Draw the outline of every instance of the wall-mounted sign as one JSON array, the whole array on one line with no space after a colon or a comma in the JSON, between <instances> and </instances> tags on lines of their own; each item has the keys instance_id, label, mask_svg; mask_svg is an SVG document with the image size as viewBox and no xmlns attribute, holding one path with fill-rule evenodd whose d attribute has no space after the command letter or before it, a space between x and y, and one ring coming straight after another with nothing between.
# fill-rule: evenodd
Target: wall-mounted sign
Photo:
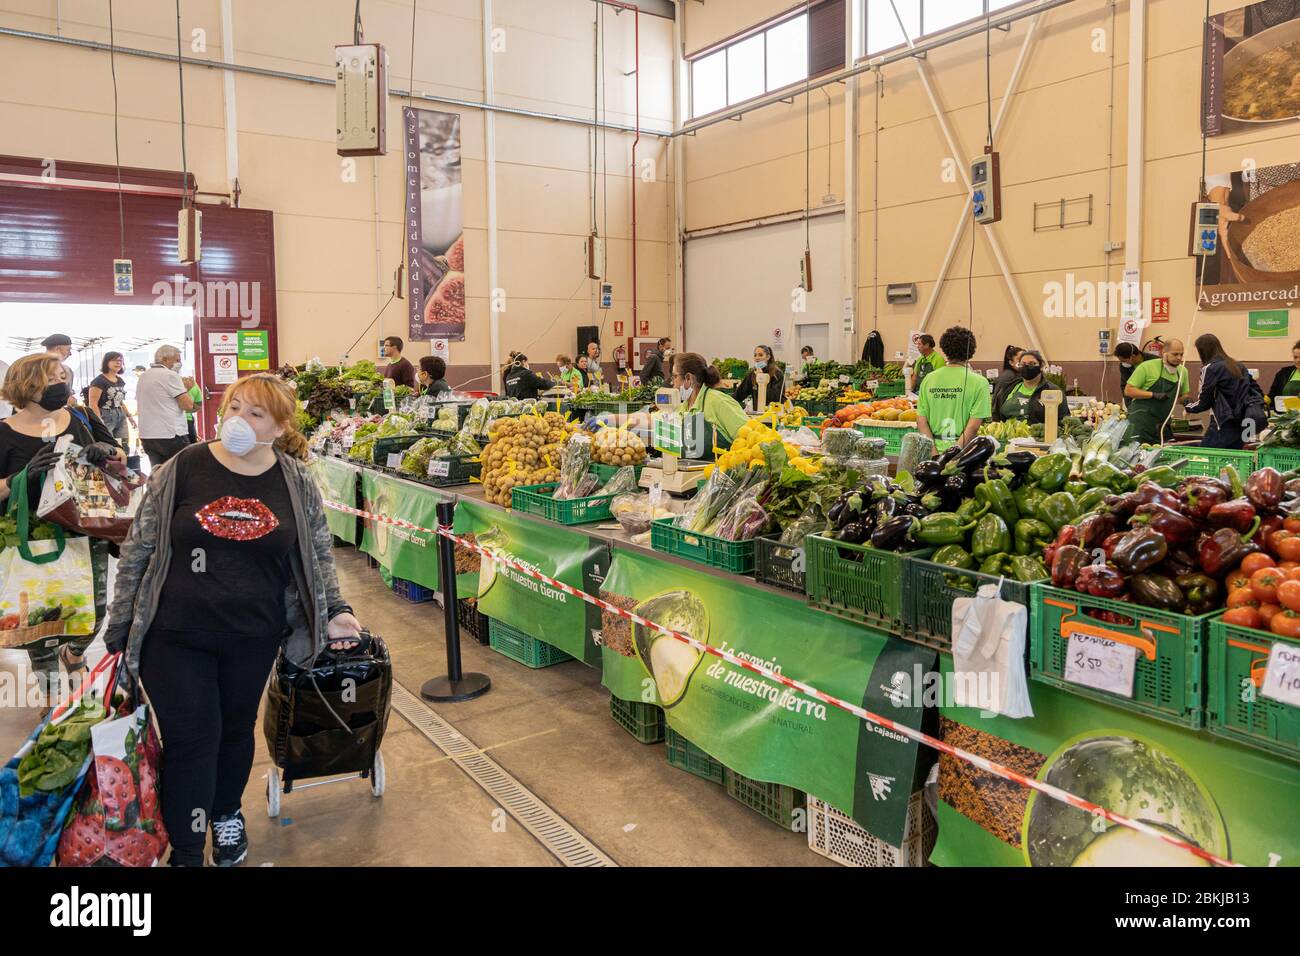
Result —
<instances>
[{"instance_id":1,"label":"wall-mounted sign","mask_svg":"<svg viewBox=\"0 0 1300 956\"><path fill-rule=\"evenodd\" d=\"M208 352L213 355L224 354L237 354L238 349L237 334L233 332L217 332L208 334Z\"/></svg>"},{"instance_id":2,"label":"wall-mounted sign","mask_svg":"<svg viewBox=\"0 0 1300 956\"><path fill-rule=\"evenodd\" d=\"M241 331L237 333L237 348L238 370L242 371L251 370L269 370L269 338L267 330Z\"/></svg>"},{"instance_id":3,"label":"wall-mounted sign","mask_svg":"<svg viewBox=\"0 0 1300 956\"><path fill-rule=\"evenodd\" d=\"M220 355L213 356L214 370L214 385L229 385L237 381L238 375L235 355Z\"/></svg>"},{"instance_id":4,"label":"wall-mounted sign","mask_svg":"<svg viewBox=\"0 0 1300 956\"><path fill-rule=\"evenodd\" d=\"M1248 313L1248 338L1282 338L1289 337L1289 310L1264 310L1262 311L1252 311Z\"/></svg>"},{"instance_id":5,"label":"wall-mounted sign","mask_svg":"<svg viewBox=\"0 0 1300 956\"><path fill-rule=\"evenodd\" d=\"M1170 297L1153 297L1151 300L1151 322L1169 322L1171 317L1170 301Z\"/></svg>"}]
</instances>

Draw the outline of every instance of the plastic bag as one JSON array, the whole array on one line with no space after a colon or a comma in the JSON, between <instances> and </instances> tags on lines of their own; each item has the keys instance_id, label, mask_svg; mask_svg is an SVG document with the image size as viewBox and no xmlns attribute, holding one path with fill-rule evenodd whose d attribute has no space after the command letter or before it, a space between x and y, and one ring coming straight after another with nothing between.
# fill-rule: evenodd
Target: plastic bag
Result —
<instances>
[{"instance_id":1,"label":"plastic bag","mask_svg":"<svg viewBox=\"0 0 1300 956\"><path fill-rule=\"evenodd\" d=\"M915 473L918 464L931 458L934 452L934 444L932 439L912 429L902 436L897 470Z\"/></svg>"},{"instance_id":2,"label":"plastic bag","mask_svg":"<svg viewBox=\"0 0 1300 956\"><path fill-rule=\"evenodd\" d=\"M757 492L752 489L740 495L727 509L718 524L717 530L709 533L726 540L735 541L749 540L757 536L768 523L768 516L764 508L759 504Z\"/></svg>"},{"instance_id":3,"label":"plastic bag","mask_svg":"<svg viewBox=\"0 0 1300 956\"><path fill-rule=\"evenodd\" d=\"M828 455L840 458L847 458L854 455L860 435L856 430L848 428L827 428L822 434L821 443L823 452Z\"/></svg>"},{"instance_id":4,"label":"plastic bag","mask_svg":"<svg viewBox=\"0 0 1300 956\"><path fill-rule=\"evenodd\" d=\"M478 435L486 434L488 417L492 402L485 398L480 398L471 405L464 427L473 434Z\"/></svg>"},{"instance_id":5,"label":"plastic bag","mask_svg":"<svg viewBox=\"0 0 1300 956\"><path fill-rule=\"evenodd\" d=\"M590 435L576 434L568 439L560 449L560 481L553 497L558 500L566 500L585 496L578 493L587 476L592 457L592 441Z\"/></svg>"},{"instance_id":6,"label":"plastic bag","mask_svg":"<svg viewBox=\"0 0 1300 956\"><path fill-rule=\"evenodd\" d=\"M822 533L830 527L829 523L821 513L820 508L815 505L808 508L800 517L786 526L779 538L780 544L790 546L801 546L805 538L810 535Z\"/></svg>"},{"instance_id":7,"label":"plastic bag","mask_svg":"<svg viewBox=\"0 0 1300 956\"><path fill-rule=\"evenodd\" d=\"M674 522L675 526L698 532L703 531L704 527L711 523L738 491L740 486L726 471L718 468L711 473L704 486L696 495L684 511Z\"/></svg>"},{"instance_id":8,"label":"plastic bag","mask_svg":"<svg viewBox=\"0 0 1300 956\"><path fill-rule=\"evenodd\" d=\"M652 521L674 516L673 502L652 505L649 493L620 495L611 502L611 513L625 531L630 535L648 534Z\"/></svg>"},{"instance_id":9,"label":"plastic bag","mask_svg":"<svg viewBox=\"0 0 1300 956\"><path fill-rule=\"evenodd\" d=\"M467 427L456 434L447 445L445 453L449 455L473 457L482 454L482 448L480 444L473 436Z\"/></svg>"},{"instance_id":10,"label":"plastic bag","mask_svg":"<svg viewBox=\"0 0 1300 956\"><path fill-rule=\"evenodd\" d=\"M603 495L610 494L623 494L635 491L638 487L638 477L634 466L622 466L598 493Z\"/></svg>"},{"instance_id":11,"label":"plastic bag","mask_svg":"<svg viewBox=\"0 0 1300 956\"><path fill-rule=\"evenodd\" d=\"M854 457L870 460L877 460L886 458L886 440L882 438L862 436L860 435L857 442Z\"/></svg>"},{"instance_id":12,"label":"plastic bag","mask_svg":"<svg viewBox=\"0 0 1300 956\"><path fill-rule=\"evenodd\" d=\"M801 448L810 449L816 449L820 447L821 439L815 431L806 426L802 426L797 429L781 429L779 432L783 440Z\"/></svg>"},{"instance_id":13,"label":"plastic bag","mask_svg":"<svg viewBox=\"0 0 1300 956\"><path fill-rule=\"evenodd\" d=\"M1033 717L1023 665L1028 613L1024 605L999 599L999 585L982 585L974 598L958 598L952 603L953 664L955 676L969 675L954 682L956 706L978 707L984 712L1018 718Z\"/></svg>"}]
</instances>

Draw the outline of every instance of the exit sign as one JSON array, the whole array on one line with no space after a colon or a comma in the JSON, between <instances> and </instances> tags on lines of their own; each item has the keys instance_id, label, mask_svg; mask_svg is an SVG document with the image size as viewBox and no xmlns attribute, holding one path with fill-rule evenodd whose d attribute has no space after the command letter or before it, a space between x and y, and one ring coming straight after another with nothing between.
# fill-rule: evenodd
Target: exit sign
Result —
<instances>
[{"instance_id":1,"label":"exit sign","mask_svg":"<svg viewBox=\"0 0 1300 956\"><path fill-rule=\"evenodd\" d=\"M1170 297L1153 297L1151 300L1151 322L1169 322L1171 317L1170 302Z\"/></svg>"}]
</instances>

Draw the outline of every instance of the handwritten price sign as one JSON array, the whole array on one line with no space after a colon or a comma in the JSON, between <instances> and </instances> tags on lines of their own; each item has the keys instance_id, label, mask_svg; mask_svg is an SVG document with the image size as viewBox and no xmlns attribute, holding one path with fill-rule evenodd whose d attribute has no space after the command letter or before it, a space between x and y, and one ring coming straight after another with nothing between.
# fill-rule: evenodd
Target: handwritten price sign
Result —
<instances>
[{"instance_id":1,"label":"handwritten price sign","mask_svg":"<svg viewBox=\"0 0 1300 956\"><path fill-rule=\"evenodd\" d=\"M1270 654L1263 685L1260 691L1261 695L1293 707L1300 707L1300 647L1279 641L1273 644Z\"/></svg>"},{"instance_id":2,"label":"handwritten price sign","mask_svg":"<svg viewBox=\"0 0 1300 956\"><path fill-rule=\"evenodd\" d=\"M1128 698L1133 696L1137 648L1117 642L1081 634L1072 634L1069 639L1063 676L1066 681Z\"/></svg>"}]
</instances>

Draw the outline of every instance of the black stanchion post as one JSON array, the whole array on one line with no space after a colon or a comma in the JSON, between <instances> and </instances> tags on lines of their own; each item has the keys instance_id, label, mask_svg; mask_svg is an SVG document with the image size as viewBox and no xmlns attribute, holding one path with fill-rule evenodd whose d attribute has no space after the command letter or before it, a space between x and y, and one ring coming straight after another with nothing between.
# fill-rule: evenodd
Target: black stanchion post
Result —
<instances>
[{"instance_id":1,"label":"black stanchion post","mask_svg":"<svg viewBox=\"0 0 1300 956\"><path fill-rule=\"evenodd\" d=\"M476 698L490 689L490 680L486 675L475 672L464 674L461 669L460 638L457 616L457 599L454 542L450 538L440 534L438 538L439 567L443 598L448 670L447 676L432 678L421 687L421 697L434 702L457 702ZM451 528L454 515L454 501L442 501L436 506L437 522L440 527Z\"/></svg>"}]
</instances>

